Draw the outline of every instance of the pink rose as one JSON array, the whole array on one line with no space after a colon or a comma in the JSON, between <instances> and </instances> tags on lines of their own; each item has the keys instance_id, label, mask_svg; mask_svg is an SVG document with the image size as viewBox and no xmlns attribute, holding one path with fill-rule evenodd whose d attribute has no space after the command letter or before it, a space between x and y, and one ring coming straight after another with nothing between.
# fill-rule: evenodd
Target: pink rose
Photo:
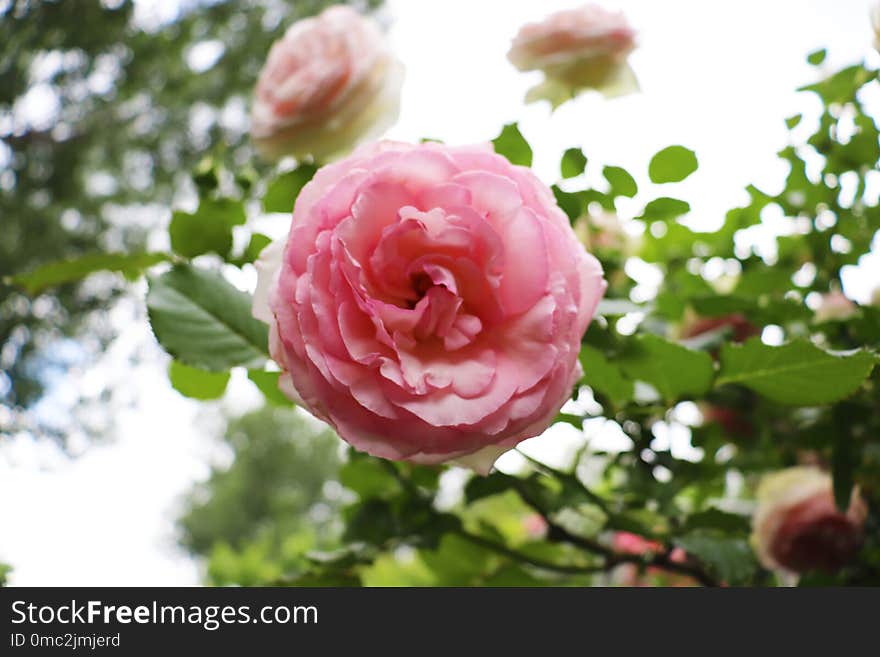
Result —
<instances>
[{"instance_id":1,"label":"pink rose","mask_svg":"<svg viewBox=\"0 0 880 657\"><path fill-rule=\"evenodd\" d=\"M757 491L758 506L753 519L752 544L762 564L771 569L781 569L800 574L812 570L835 571L852 559L860 548L867 509L858 491L854 489L847 513L841 513L835 505L831 477L814 466L799 466L771 474L763 479Z\"/></svg>"},{"instance_id":2,"label":"pink rose","mask_svg":"<svg viewBox=\"0 0 880 657\"><path fill-rule=\"evenodd\" d=\"M273 158L290 155L300 158L309 155L320 160L347 151L356 143L379 135L397 119L403 67L390 53L377 25L348 7L334 6L315 17L295 22L282 38L273 45L257 83L253 108L251 133L257 147L266 157Z\"/></svg>"},{"instance_id":3,"label":"pink rose","mask_svg":"<svg viewBox=\"0 0 880 657\"><path fill-rule=\"evenodd\" d=\"M551 15L541 22L528 24L522 27L514 39L508 54L509 61L521 71L540 70L546 75L546 81L530 91L527 100L549 99L555 106L583 89L597 89L609 95L621 95L637 88L634 76L626 61L628 55L635 47L635 33L621 13L609 12L596 5L586 5L581 8L561 11Z\"/></svg>"},{"instance_id":4,"label":"pink rose","mask_svg":"<svg viewBox=\"0 0 880 657\"><path fill-rule=\"evenodd\" d=\"M835 320L846 320L857 312L858 309L855 303L845 296L841 291L835 290L821 296L820 302L815 311L814 318L816 322L823 322Z\"/></svg>"},{"instance_id":5,"label":"pink rose","mask_svg":"<svg viewBox=\"0 0 880 657\"><path fill-rule=\"evenodd\" d=\"M582 337L606 286L599 262L581 247L549 189L526 168L515 166L486 146L452 147L431 143L416 145L382 142L360 148L349 158L321 169L297 197L288 243L269 245L257 265L261 275L254 301L254 315L270 324L270 350L283 371L281 388L335 428L339 435L358 449L380 457L431 464L454 459L486 473L499 454L547 428L581 376L578 357Z\"/></svg>"}]
</instances>

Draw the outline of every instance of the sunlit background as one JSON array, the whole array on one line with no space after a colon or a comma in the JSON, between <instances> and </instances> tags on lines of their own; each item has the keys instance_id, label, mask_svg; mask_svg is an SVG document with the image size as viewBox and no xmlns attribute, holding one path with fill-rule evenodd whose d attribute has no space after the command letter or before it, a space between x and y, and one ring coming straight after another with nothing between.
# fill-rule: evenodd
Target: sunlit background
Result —
<instances>
[{"instance_id":1,"label":"sunlit background","mask_svg":"<svg viewBox=\"0 0 880 657\"><path fill-rule=\"evenodd\" d=\"M744 188L751 183L771 192L780 186L788 170L774 154L786 145L785 117L816 109L812 99L794 91L818 74L804 59L815 48L828 48L828 69L867 57L874 63L868 0L742 0L733 4L691 0L602 2L623 10L637 29L639 46L631 59L642 93L608 101L589 94L552 112L546 104L523 105L523 95L536 79L516 71L504 58L511 38L521 24L577 2L558 0L389 0L378 13L407 69L400 120L388 135L405 141L429 137L455 143L487 141L497 134L502 124L516 120L535 149L535 167L542 180L555 183L560 153L569 146L581 144L588 156L643 171L651 154L668 144L683 144L697 151L701 169L681 186L680 194L692 203L692 223L706 230L720 224L724 212L744 200ZM190 401L171 389L166 376L167 358L154 343L142 311L143 285L113 303L105 319L114 336L97 360L81 360L76 345L67 339L53 346L70 368L44 372L46 395L25 413L0 409L0 562L12 564L11 585L181 585L201 583L203 565L178 546L176 522L186 492L209 475L211 465L230 461L230 448L221 440L226 418L257 407L262 398L244 377L234 377L223 401L206 404ZM36 85L8 116L0 117L0 128L19 122L37 126L57 121L57 102L50 84ZM200 12L199 3L141 0L135 3L134 28L154 31L177 20L182 12ZM880 244L844 277L847 295L865 303L880 277ZM195 77L223 64L224 43L208 32L194 39L185 63ZM586 439L570 427L553 429L526 444L529 451L551 461ZM191 131L208 131L213 121L246 132L246 98L238 98L217 115L206 109L190 113ZM86 428L100 419L81 400L99 397L107 386L113 390L113 418L97 441ZM167 207L144 206L138 219L148 226L164 227L171 213ZM31 427L47 423L65 434L64 450L55 439L35 439ZM586 425L590 439L610 444L626 438L600 426ZM630 273L649 289L658 274L647 267ZM286 230L276 219L264 219L259 229L276 236ZM165 231L155 230L147 238L152 249L164 247ZM772 217L749 237L759 243L773 228ZM113 186L113 171L91 177L91 184ZM516 468L519 454L504 457L500 468ZM6 149L0 146L0 168L8 165ZM685 435L678 451L691 449ZM58 66L46 57L43 67ZM237 283L252 286L253 277Z\"/></svg>"}]
</instances>

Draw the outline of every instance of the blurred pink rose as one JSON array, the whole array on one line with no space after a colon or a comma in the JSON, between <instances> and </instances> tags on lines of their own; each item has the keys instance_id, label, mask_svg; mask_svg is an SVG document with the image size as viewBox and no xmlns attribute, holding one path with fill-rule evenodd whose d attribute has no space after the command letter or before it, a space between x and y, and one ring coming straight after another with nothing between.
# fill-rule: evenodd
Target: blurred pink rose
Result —
<instances>
[{"instance_id":1,"label":"blurred pink rose","mask_svg":"<svg viewBox=\"0 0 880 657\"><path fill-rule=\"evenodd\" d=\"M284 371L281 388L331 425L354 447L380 457L424 463L456 460L486 473L496 457L522 440L540 434L550 424L581 374L578 357L582 337L606 286L599 262L580 245L549 189L526 168L514 166L486 145L465 147L381 142L363 147L343 161L322 168L297 198L288 243L268 246L257 265L261 275L254 301L254 315L270 324L270 352Z\"/></svg>"},{"instance_id":2,"label":"blurred pink rose","mask_svg":"<svg viewBox=\"0 0 880 657\"><path fill-rule=\"evenodd\" d=\"M508 54L509 61L521 71L540 70L545 74L547 80L530 91L527 100L548 99L556 106L582 89L597 89L609 95L620 95L637 89L634 75L627 63L627 56L635 47L635 33L621 13L609 12L596 5L586 5L581 8L561 11L551 15L541 22L528 24L522 27L514 39Z\"/></svg>"},{"instance_id":3,"label":"blurred pink rose","mask_svg":"<svg viewBox=\"0 0 880 657\"><path fill-rule=\"evenodd\" d=\"M847 513L841 513L835 505L831 477L816 467L798 466L768 475L762 480L757 493L758 506L753 519L752 544L760 561L765 567L799 573L815 570L834 572L854 557L861 545L867 508L858 491L854 489Z\"/></svg>"},{"instance_id":4,"label":"blurred pink rose","mask_svg":"<svg viewBox=\"0 0 880 657\"><path fill-rule=\"evenodd\" d=\"M822 322L834 320L844 320L856 313L858 309L855 303L845 296L842 292L836 290L822 295L819 305L816 309L814 318L816 322Z\"/></svg>"},{"instance_id":5,"label":"blurred pink rose","mask_svg":"<svg viewBox=\"0 0 880 657\"><path fill-rule=\"evenodd\" d=\"M300 158L309 155L320 160L345 152L359 142L379 135L397 119L403 67L391 54L377 25L348 7L334 6L315 17L295 22L282 38L273 45L257 83L252 111L251 133L257 147L266 157L273 158L290 155Z\"/></svg>"},{"instance_id":6,"label":"blurred pink rose","mask_svg":"<svg viewBox=\"0 0 880 657\"><path fill-rule=\"evenodd\" d=\"M627 554L636 554L640 555L650 552L655 553L659 553L663 551L663 547L660 543L646 539L639 535L630 532L622 531L618 531L614 533L612 540L612 546L615 551Z\"/></svg>"}]
</instances>

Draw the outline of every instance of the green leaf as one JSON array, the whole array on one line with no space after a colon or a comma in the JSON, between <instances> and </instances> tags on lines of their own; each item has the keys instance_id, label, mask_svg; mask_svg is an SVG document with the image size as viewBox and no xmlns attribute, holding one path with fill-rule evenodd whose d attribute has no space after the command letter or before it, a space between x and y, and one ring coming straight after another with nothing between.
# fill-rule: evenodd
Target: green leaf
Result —
<instances>
[{"instance_id":1,"label":"green leaf","mask_svg":"<svg viewBox=\"0 0 880 657\"><path fill-rule=\"evenodd\" d=\"M294 170L280 174L268 185L263 198L263 208L265 212L291 213L297 197L302 189L312 178L318 169L314 164L305 163L300 165Z\"/></svg>"},{"instance_id":2,"label":"green leaf","mask_svg":"<svg viewBox=\"0 0 880 657\"><path fill-rule=\"evenodd\" d=\"M646 206L642 214L636 218L647 222L660 221L668 221L688 213L690 210L690 205L685 201L668 197L660 197L649 202Z\"/></svg>"},{"instance_id":3,"label":"green leaf","mask_svg":"<svg viewBox=\"0 0 880 657\"><path fill-rule=\"evenodd\" d=\"M611 190L610 192L612 196L624 196L630 198L634 197L638 191L638 187L636 181L626 170L621 167L613 166L607 166L603 168L603 175L609 183Z\"/></svg>"},{"instance_id":4,"label":"green leaf","mask_svg":"<svg viewBox=\"0 0 880 657\"><path fill-rule=\"evenodd\" d=\"M647 334L637 337L619 360L624 372L632 378L646 382L654 386L667 401L689 396L696 397L703 395L710 389L713 376L713 366L711 357L705 352L694 351L675 343L667 341L653 334Z\"/></svg>"},{"instance_id":5,"label":"green leaf","mask_svg":"<svg viewBox=\"0 0 880 657\"><path fill-rule=\"evenodd\" d=\"M487 476L476 476L470 479L465 487L464 493L465 499L469 504L481 499L505 492L513 488L516 481L512 476L496 471Z\"/></svg>"},{"instance_id":6,"label":"green leaf","mask_svg":"<svg viewBox=\"0 0 880 657\"><path fill-rule=\"evenodd\" d=\"M228 254L232 246L232 226L244 224L247 219L242 202L229 199L202 199L196 212L190 213L179 211L173 212L169 228L172 249L182 256L190 258L212 252L224 257Z\"/></svg>"},{"instance_id":7,"label":"green leaf","mask_svg":"<svg viewBox=\"0 0 880 657\"><path fill-rule=\"evenodd\" d=\"M241 257L237 259L236 264L252 263L258 258L262 250L272 242L271 238L260 233L253 233L251 238Z\"/></svg>"},{"instance_id":8,"label":"green leaf","mask_svg":"<svg viewBox=\"0 0 880 657\"><path fill-rule=\"evenodd\" d=\"M295 404L282 393L278 386L278 380L281 373L277 371L268 371L252 369L248 371L248 377L257 387L263 394L268 403L278 406L294 406Z\"/></svg>"},{"instance_id":9,"label":"green leaf","mask_svg":"<svg viewBox=\"0 0 880 657\"><path fill-rule=\"evenodd\" d=\"M502 129L501 133L492 141L495 151L509 160L512 164L530 167L532 163L532 149L521 133L516 123L511 123L505 125Z\"/></svg>"},{"instance_id":10,"label":"green leaf","mask_svg":"<svg viewBox=\"0 0 880 657\"><path fill-rule=\"evenodd\" d=\"M698 169L698 162L695 153L686 147L678 145L674 145L663 149L654 155L649 164L649 176L652 182L659 184L683 181Z\"/></svg>"},{"instance_id":11,"label":"green leaf","mask_svg":"<svg viewBox=\"0 0 880 657\"><path fill-rule=\"evenodd\" d=\"M587 159L580 148L569 148L564 153L560 162L560 168L562 177L568 179L583 174L587 163Z\"/></svg>"},{"instance_id":12,"label":"green leaf","mask_svg":"<svg viewBox=\"0 0 880 657\"><path fill-rule=\"evenodd\" d=\"M341 467L339 474L339 480L342 485L354 492L362 499L386 497L400 492L401 488L399 482L382 462L375 458L359 455L352 455L351 459Z\"/></svg>"},{"instance_id":13,"label":"green leaf","mask_svg":"<svg viewBox=\"0 0 880 657\"><path fill-rule=\"evenodd\" d=\"M101 271L111 271L120 273L130 280L136 279L148 267L169 260L171 254L159 253L95 253L73 259L48 263L28 273L12 276L3 282L22 287L29 295L34 295L47 288L80 280L91 274Z\"/></svg>"},{"instance_id":14,"label":"green leaf","mask_svg":"<svg viewBox=\"0 0 880 657\"><path fill-rule=\"evenodd\" d=\"M251 317L251 298L223 279L219 273L198 269L188 265L179 265L161 276L150 280L146 303L153 331L162 347L176 359L188 365L212 371L223 371L235 366L260 367L265 362L268 348L268 330L266 325Z\"/></svg>"},{"instance_id":15,"label":"green leaf","mask_svg":"<svg viewBox=\"0 0 880 657\"><path fill-rule=\"evenodd\" d=\"M816 66L820 65L825 61L827 54L827 50L823 48L812 52L807 56L807 60L810 65Z\"/></svg>"},{"instance_id":16,"label":"green leaf","mask_svg":"<svg viewBox=\"0 0 880 657\"><path fill-rule=\"evenodd\" d=\"M571 192L566 192L554 184L551 189L559 206L566 214L572 223L582 216L585 210L585 204L580 194Z\"/></svg>"},{"instance_id":17,"label":"green leaf","mask_svg":"<svg viewBox=\"0 0 880 657\"><path fill-rule=\"evenodd\" d=\"M584 372L582 382L599 392L607 396L614 405L621 406L633 398L634 390L634 383L624 376L620 366L608 360L602 352L590 345L583 345L579 356Z\"/></svg>"},{"instance_id":18,"label":"green leaf","mask_svg":"<svg viewBox=\"0 0 880 657\"><path fill-rule=\"evenodd\" d=\"M792 116L785 119L786 125L789 130L794 129L800 123L802 118L802 114L797 114Z\"/></svg>"},{"instance_id":19,"label":"green leaf","mask_svg":"<svg viewBox=\"0 0 880 657\"><path fill-rule=\"evenodd\" d=\"M733 585L744 583L754 575L757 569L757 564L747 540L740 538L730 538L718 531L706 530L695 530L676 539L675 544L682 548L688 553L698 558L719 578L725 583Z\"/></svg>"},{"instance_id":20,"label":"green leaf","mask_svg":"<svg viewBox=\"0 0 880 657\"><path fill-rule=\"evenodd\" d=\"M833 103L845 103L854 99L859 89L868 82L875 79L875 73L865 68L860 63L841 70L816 83L799 88L798 91L812 91L820 96L827 106Z\"/></svg>"},{"instance_id":21,"label":"green leaf","mask_svg":"<svg viewBox=\"0 0 880 657\"><path fill-rule=\"evenodd\" d=\"M172 361L169 366L168 375L172 386L184 396L201 400L212 400L222 397L227 386L230 376L230 372L213 372L191 367L176 361Z\"/></svg>"},{"instance_id":22,"label":"green leaf","mask_svg":"<svg viewBox=\"0 0 880 657\"><path fill-rule=\"evenodd\" d=\"M861 350L845 353L835 353L824 351L803 338L781 346L764 345L759 338L753 338L741 345L723 344L720 355L721 369L717 384L740 384L778 403L796 405L815 405L832 403L847 397L854 393L871 372L877 360L876 356L869 352Z\"/></svg>"}]
</instances>

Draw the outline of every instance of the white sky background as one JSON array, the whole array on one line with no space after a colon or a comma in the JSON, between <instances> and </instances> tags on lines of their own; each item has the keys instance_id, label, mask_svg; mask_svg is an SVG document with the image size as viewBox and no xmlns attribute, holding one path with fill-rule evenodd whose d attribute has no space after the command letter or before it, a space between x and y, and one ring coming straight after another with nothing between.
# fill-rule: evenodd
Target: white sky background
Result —
<instances>
[{"instance_id":1,"label":"white sky background","mask_svg":"<svg viewBox=\"0 0 880 657\"><path fill-rule=\"evenodd\" d=\"M551 115L547 103L524 106L521 99L537 77L517 73L504 57L511 38L521 24L579 2L543 0L388 0L392 45L407 67L402 114L390 136L408 141L430 136L452 143L485 141L495 136L503 123L516 120L535 150L535 167L546 183L556 182L559 154L569 146L582 146L593 161L627 167L642 183L650 155L668 144L681 143L696 150L701 169L674 192L691 203L695 220L706 226L716 225L725 211L743 200L743 187L750 182L772 191L787 173L774 154L787 143L783 118L816 107L793 89L814 79L816 72L804 62L807 52L827 46L831 69L867 56L876 64L869 18L870 0L740 0L734 3L687 0L603 2L604 6L622 8L639 32L639 48L630 58L643 90L641 94L608 101L590 95L567 104ZM75 460L67 460L50 447L21 438L0 446L0 561L13 564L13 585L186 585L200 582L199 567L176 548L173 525L179 496L207 475L209 460L217 458L211 407L186 400L169 388L164 371L167 361L155 347L146 363L131 371L126 359L132 344L150 343L144 318L133 323L122 316L123 335L100 363L86 372L72 372L55 394L111 377L122 377L137 403L118 414L115 441L91 446ZM880 257L872 256L847 292L865 301L868 280L880 281ZM238 410L254 403L253 390L244 381L233 381L224 406Z\"/></svg>"}]
</instances>

